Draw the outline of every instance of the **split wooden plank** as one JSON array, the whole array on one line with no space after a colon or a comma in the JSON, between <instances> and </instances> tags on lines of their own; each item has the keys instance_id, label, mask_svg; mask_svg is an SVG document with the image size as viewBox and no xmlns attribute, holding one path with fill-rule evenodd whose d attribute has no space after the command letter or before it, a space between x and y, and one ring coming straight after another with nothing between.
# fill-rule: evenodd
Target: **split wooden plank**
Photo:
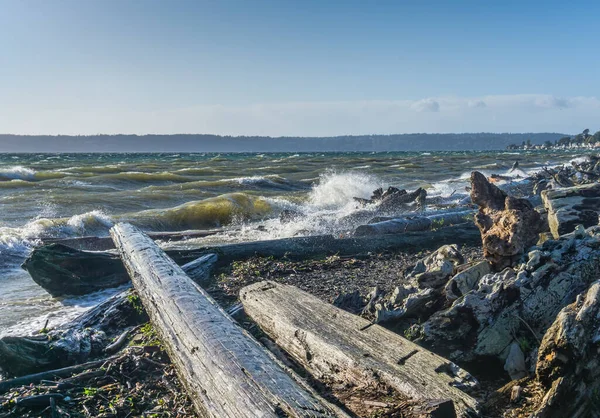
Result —
<instances>
[{"instance_id":1,"label":"split wooden plank","mask_svg":"<svg viewBox=\"0 0 600 418\"><path fill-rule=\"evenodd\" d=\"M452 399L457 417L477 416L478 402L459 388L476 386L476 381L467 372L445 359L378 325L371 325L367 320L342 310L292 286L265 281L244 287L240 293L240 298L246 312L273 340L316 378L355 384L360 386L374 384L379 381L389 385L400 393L417 400Z\"/></svg>"},{"instance_id":2,"label":"split wooden plank","mask_svg":"<svg viewBox=\"0 0 600 418\"><path fill-rule=\"evenodd\" d=\"M252 417L323 417L346 416L343 412L323 400L297 378L285 371L283 366L254 339L233 321L204 290L192 281L148 236L130 224L119 224L111 229L111 235L135 287L149 316L168 352L181 380L184 384L197 411L203 417L235 418Z\"/></svg>"}]
</instances>

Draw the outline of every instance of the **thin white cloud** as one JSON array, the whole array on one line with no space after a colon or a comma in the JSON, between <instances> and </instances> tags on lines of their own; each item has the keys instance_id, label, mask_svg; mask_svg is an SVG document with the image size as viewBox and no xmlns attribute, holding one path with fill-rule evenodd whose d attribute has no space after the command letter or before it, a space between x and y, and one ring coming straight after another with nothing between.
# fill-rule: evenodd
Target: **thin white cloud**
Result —
<instances>
[{"instance_id":1,"label":"thin white cloud","mask_svg":"<svg viewBox=\"0 0 600 418\"><path fill-rule=\"evenodd\" d=\"M487 107L485 101L481 100L469 100L467 104L469 108L483 108Z\"/></svg>"},{"instance_id":2,"label":"thin white cloud","mask_svg":"<svg viewBox=\"0 0 600 418\"><path fill-rule=\"evenodd\" d=\"M426 98L428 99L423 99L415 102L411 104L411 108L419 112L437 112L440 110L440 106L439 102L430 98Z\"/></svg>"},{"instance_id":3,"label":"thin white cloud","mask_svg":"<svg viewBox=\"0 0 600 418\"><path fill-rule=\"evenodd\" d=\"M416 100L374 101L348 101L265 103L242 106L216 105L160 110L149 112L117 108L78 110L73 109L28 111L8 106L0 110L0 129L5 133L33 134L162 133L208 133L228 135L319 136L354 134L429 132L518 132L549 131L569 133L578 132L585 128L600 130L600 100L595 97L557 97L550 95L522 94L473 97L441 97Z\"/></svg>"}]
</instances>

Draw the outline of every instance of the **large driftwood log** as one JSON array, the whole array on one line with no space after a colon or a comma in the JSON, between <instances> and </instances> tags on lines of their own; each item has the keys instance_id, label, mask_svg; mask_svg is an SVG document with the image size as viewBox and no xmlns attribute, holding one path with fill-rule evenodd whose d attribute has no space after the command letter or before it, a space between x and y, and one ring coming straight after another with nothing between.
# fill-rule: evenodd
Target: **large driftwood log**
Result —
<instances>
[{"instance_id":1,"label":"large driftwood log","mask_svg":"<svg viewBox=\"0 0 600 418\"><path fill-rule=\"evenodd\" d=\"M110 298L71 321L43 334L31 336L6 336L0 339L0 370L11 376L16 376L68 366L86 361L106 352L111 340L116 338L126 330L149 320L138 301L128 289ZM183 266L183 271L191 278L200 283L207 280L211 268L217 260L217 255L208 254Z\"/></svg>"},{"instance_id":2,"label":"large driftwood log","mask_svg":"<svg viewBox=\"0 0 600 418\"><path fill-rule=\"evenodd\" d=\"M235 261L258 256L279 258L302 259L332 255L349 256L358 256L385 251L417 252L428 249L437 249L440 245L453 243L479 245L481 240L476 228L471 223L422 232L408 232L404 234L392 234L376 236L345 238L337 239L330 235L306 237L299 237L197 248L165 251L179 264L188 263L203 255L213 253L219 256L217 266L226 266ZM22 266L32 277L34 281L54 296L61 296L67 294L82 294L101 289L113 287L129 282L129 278L118 255L113 252L93 252L76 250L60 244L52 244L36 248Z\"/></svg>"},{"instance_id":3,"label":"large driftwood log","mask_svg":"<svg viewBox=\"0 0 600 418\"><path fill-rule=\"evenodd\" d=\"M208 417L277 417L283 414L295 417L315 417L336 416L334 410L311 391L287 374L279 363L255 340L241 328L150 239L138 229L128 224L119 224L111 229L111 234L143 303L168 352L181 380L184 384L199 414Z\"/></svg>"},{"instance_id":4,"label":"large driftwood log","mask_svg":"<svg viewBox=\"0 0 600 418\"><path fill-rule=\"evenodd\" d=\"M544 228L539 214L528 200L511 197L494 185L489 182L483 174L473 171L471 177L471 197L473 202L479 206L479 210L475 217L475 223L481 231L484 255L494 268L498 271L517 262L527 248L536 243L539 233Z\"/></svg>"},{"instance_id":5,"label":"large driftwood log","mask_svg":"<svg viewBox=\"0 0 600 418\"><path fill-rule=\"evenodd\" d=\"M294 287L266 281L247 286L241 290L240 297L246 312L271 338L316 378L360 386L368 386L383 382L404 395L420 400L449 399L453 401L457 416L470 416L475 414L478 407L476 400L458 388L469 387L476 384L473 378L466 372L450 362L378 325L372 325L365 319L342 310Z\"/></svg>"},{"instance_id":6,"label":"large driftwood log","mask_svg":"<svg viewBox=\"0 0 600 418\"><path fill-rule=\"evenodd\" d=\"M474 214L474 210L468 210L427 216L418 216L399 218L378 222L357 227L354 234L358 236L388 234L394 234L418 231L427 231L433 228L438 228L451 225L462 224L468 221L470 216Z\"/></svg>"},{"instance_id":7,"label":"large driftwood log","mask_svg":"<svg viewBox=\"0 0 600 418\"><path fill-rule=\"evenodd\" d=\"M548 213L548 221L550 230L556 239L561 235L573 232L576 226L580 224L587 227L598 225L600 210L600 183L594 183L567 188L544 190L541 195L545 207Z\"/></svg>"}]
</instances>

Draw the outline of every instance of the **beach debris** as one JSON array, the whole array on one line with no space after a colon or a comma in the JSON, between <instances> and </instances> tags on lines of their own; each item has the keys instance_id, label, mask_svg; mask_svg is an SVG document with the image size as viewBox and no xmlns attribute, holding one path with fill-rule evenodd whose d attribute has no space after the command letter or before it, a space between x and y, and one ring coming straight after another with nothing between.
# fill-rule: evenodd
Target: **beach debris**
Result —
<instances>
[{"instance_id":1,"label":"beach debris","mask_svg":"<svg viewBox=\"0 0 600 418\"><path fill-rule=\"evenodd\" d=\"M557 238L561 235L572 232L578 224L587 227L598 225L599 221L600 207L600 183L592 183L572 187L556 189L544 190L541 195L547 213L549 228L555 238Z\"/></svg>"},{"instance_id":2,"label":"beach debris","mask_svg":"<svg viewBox=\"0 0 600 418\"><path fill-rule=\"evenodd\" d=\"M260 327L264 332L312 375L324 380L360 387L376 387L383 384L409 399L413 399L424 407L427 402L442 399L450 401L451 411L458 417L472 416L478 409L478 402L464 390L474 389L479 385L472 376L447 360L378 325L373 325L367 320L331 305L295 287L264 280L243 288L239 295L246 312Z\"/></svg>"},{"instance_id":3,"label":"beach debris","mask_svg":"<svg viewBox=\"0 0 600 418\"><path fill-rule=\"evenodd\" d=\"M0 416L25 417L52 416L49 410L56 412L55 416L118 416L167 415L175 412L181 416L194 416L193 407L177 377L166 352L145 334L140 333L135 336L141 345L128 347L118 355L59 370L49 371L42 374L4 381L0 381Z\"/></svg>"},{"instance_id":4,"label":"beach debris","mask_svg":"<svg viewBox=\"0 0 600 418\"><path fill-rule=\"evenodd\" d=\"M479 210L475 217L475 223L479 228L481 232L484 255L497 272L505 267L514 265L523 254L525 250L537 242L539 233L543 231L543 224L539 214L528 200L511 197L487 180L483 174L476 171L471 173L471 197L473 202L479 206Z\"/></svg>"}]
</instances>

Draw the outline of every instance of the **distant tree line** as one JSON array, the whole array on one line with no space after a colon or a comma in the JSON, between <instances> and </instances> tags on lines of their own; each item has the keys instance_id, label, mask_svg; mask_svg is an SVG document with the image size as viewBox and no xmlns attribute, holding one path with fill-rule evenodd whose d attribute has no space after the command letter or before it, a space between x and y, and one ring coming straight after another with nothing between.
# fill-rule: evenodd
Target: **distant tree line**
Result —
<instances>
[{"instance_id":1,"label":"distant tree line","mask_svg":"<svg viewBox=\"0 0 600 418\"><path fill-rule=\"evenodd\" d=\"M254 136L225 136L205 134L143 135L93 135L89 136L45 135L30 136L24 135L0 134L0 152L9 153L29 152L50 153L73 153L152 152L184 152L197 153L234 152L372 152L419 151L473 151L504 150L509 144L527 141L532 144L542 144L546 141L553 143L565 135L558 133L460 133L438 134L414 133L408 134L374 135L349 135L330 137L276 137Z\"/></svg>"}]
</instances>

